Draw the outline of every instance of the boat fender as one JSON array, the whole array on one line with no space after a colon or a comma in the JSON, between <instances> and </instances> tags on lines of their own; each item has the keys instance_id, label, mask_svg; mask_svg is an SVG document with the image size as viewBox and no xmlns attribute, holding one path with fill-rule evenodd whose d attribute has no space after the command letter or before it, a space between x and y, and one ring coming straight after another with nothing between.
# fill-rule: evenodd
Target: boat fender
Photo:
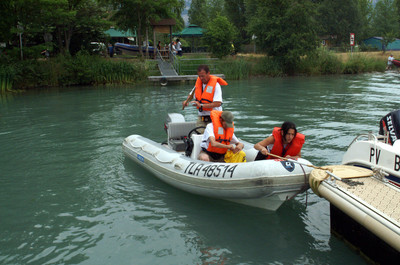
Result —
<instances>
[{"instance_id":1,"label":"boat fender","mask_svg":"<svg viewBox=\"0 0 400 265\"><path fill-rule=\"evenodd\" d=\"M160 84L161 86L165 86L169 83L168 82L167 78L163 76L160 80Z\"/></svg>"}]
</instances>

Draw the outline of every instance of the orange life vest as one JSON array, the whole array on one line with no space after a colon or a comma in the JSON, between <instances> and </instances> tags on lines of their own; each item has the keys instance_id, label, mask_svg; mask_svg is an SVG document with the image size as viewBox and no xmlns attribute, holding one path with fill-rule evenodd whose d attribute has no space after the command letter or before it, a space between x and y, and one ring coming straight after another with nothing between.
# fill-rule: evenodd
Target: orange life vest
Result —
<instances>
[{"instance_id":1,"label":"orange life vest","mask_svg":"<svg viewBox=\"0 0 400 265\"><path fill-rule=\"evenodd\" d=\"M211 75L210 74L210 79L205 88L203 92L203 85L202 81L198 77L195 86L195 94L196 100L200 102L201 103L212 103L213 101L215 91L215 87L217 82L222 86L229 85L226 81L221 78ZM204 111L210 111L213 109L211 108L203 108Z\"/></svg>"},{"instance_id":2,"label":"orange life vest","mask_svg":"<svg viewBox=\"0 0 400 265\"><path fill-rule=\"evenodd\" d=\"M224 129L220 120L221 115L223 111L212 110L210 114L213 126L214 132L215 140L221 144L230 145L230 142L232 139L234 131L234 128L228 128ZM207 151L221 154L225 154L226 153L228 149L226 148L221 148L213 147L210 142L209 145L207 149Z\"/></svg>"},{"instance_id":3,"label":"orange life vest","mask_svg":"<svg viewBox=\"0 0 400 265\"><path fill-rule=\"evenodd\" d=\"M283 157L287 155L294 156L298 155L305 141L305 135L304 135L300 133L296 133L296 135L293 139L291 143L286 146L286 148L283 147L283 142L281 132L281 128L276 126L273 130L272 135L273 135L275 140L272 148L271 153ZM275 159L275 157L269 156L268 155L267 159Z\"/></svg>"}]
</instances>

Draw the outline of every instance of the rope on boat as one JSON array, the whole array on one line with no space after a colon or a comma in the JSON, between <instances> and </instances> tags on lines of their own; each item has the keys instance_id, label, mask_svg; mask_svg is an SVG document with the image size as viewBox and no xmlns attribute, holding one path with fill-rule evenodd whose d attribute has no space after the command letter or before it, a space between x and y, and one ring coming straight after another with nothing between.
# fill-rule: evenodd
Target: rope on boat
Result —
<instances>
[{"instance_id":1,"label":"rope on boat","mask_svg":"<svg viewBox=\"0 0 400 265\"><path fill-rule=\"evenodd\" d=\"M341 181L346 184L350 186L363 185L363 183L358 181L351 180L351 178L364 177L368 177L373 175L373 172L371 170L353 166L340 165L332 166L320 167L301 163L295 160L282 157L272 154L268 154L278 158L314 168L314 170L310 173L309 182L310 186L314 193L321 197L318 191L318 187L320 186L321 182L329 178L330 177L336 180Z\"/></svg>"},{"instance_id":2,"label":"rope on boat","mask_svg":"<svg viewBox=\"0 0 400 265\"><path fill-rule=\"evenodd\" d=\"M330 171L332 170L330 168L326 168L315 166L310 164L306 164L299 162L296 160L292 159L279 156L274 154L268 153L268 155L284 160L296 163L302 165L314 168L314 169L318 169Z\"/></svg>"},{"instance_id":3,"label":"rope on boat","mask_svg":"<svg viewBox=\"0 0 400 265\"><path fill-rule=\"evenodd\" d=\"M318 169L314 169L310 174L309 178L309 182L310 186L314 193L321 197L320 193L319 193L318 189L321 183L330 177L336 180L342 181L344 183L350 186L354 186L362 184L362 182L351 180L352 178L356 178L369 177L373 175L373 172L371 170L359 167L346 165L335 165L331 166L327 166L331 171L325 171Z\"/></svg>"}]
</instances>

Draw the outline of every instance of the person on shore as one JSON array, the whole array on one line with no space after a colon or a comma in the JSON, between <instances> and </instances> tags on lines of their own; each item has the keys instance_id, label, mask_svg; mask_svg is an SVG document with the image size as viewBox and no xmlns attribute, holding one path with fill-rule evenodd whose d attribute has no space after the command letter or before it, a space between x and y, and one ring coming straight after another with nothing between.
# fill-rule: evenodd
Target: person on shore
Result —
<instances>
[{"instance_id":1,"label":"person on shore","mask_svg":"<svg viewBox=\"0 0 400 265\"><path fill-rule=\"evenodd\" d=\"M297 132L296 126L293 122L285 121L281 127L275 127L272 132L272 134L263 140L255 144L254 148L259 151L255 159L256 160L271 159L278 158L270 155L271 154L292 159L296 159L301 157L301 149L305 141L305 136L302 134Z\"/></svg>"},{"instance_id":2,"label":"person on shore","mask_svg":"<svg viewBox=\"0 0 400 265\"><path fill-rule=\"evenodd\" d=\"M217 110L222 111L222 92L221 85L229 85L226 81L221 78L211 75L208 65L200 65L197 70L198 77L196 81L195 86L191 92L186 100L182 102L183 108L189 105L192 95L194 100L190 102L194 106L198 109L198 118L196 124L197 127L203 126L204 127L211 122L210 112L213 110ZM205 130L203 129L198 130L202 133Z\"/></svg>"},{"instance_id":3,"label":"person on shore","mask_svg":"<svg viewBox=\"0 0 400 265\"><path fill-rule=\"evenodd\" d=\"M394 58L392 54L390 54L390 56L388 58L387 66L386 70L392 69L393 62Z\"/></svg>"},{"instance_id":4,"label":"person on shore","mask_svg":"<svg viewBox=\"0 0 400 265\"><path fill-rule=\"evenodd\" d=\"M46 60L48 59L50 55L49 50L46 49L42 51L41 54L44 55Z\"/></svg>"},{"instance_id":5,"label":"person on shore","mask_svg":"<svg viewBox=\"0 0 400 265\"><path fill-rule=\"evenodd\" d=\"M114 54L114 46L110 43L108 46L108 50L110 58L112 58Z\"/></svg>"},{"instance_id":6,"label":"person on shore","mask_svg":"<svg viewBox=\"0 0 400 265\"><path fill-rule=\"evenodd\" d=\"M181 47L182 45L179 39L177 39L176 42L176 48L178 56L182 56L182 47Z\"/></svg>"},{"instance_id":7,"label":"person on shore","mask_svg":"<svg viewBox=\"0 0 400 265\"><path fill-rule=\"evenodd\" d=\"M176 55L176 43L175 42L171 42L169 45L169 51L174 55Z\"/></svg>"},{"instance_id":8,"label":"person on shore","mask_svg":"<svg viewBox=\"0 0 400 265\"><path fill-rule=\"evenodd\" d=\"M225 154L229 151L233 152L235 154L240 154L243 160L240 162L245 162L245 154L243 150L244 144L240 143L238 139L234 133L234 125L233 121L234 117L230 111L221 111L213 110L210 114L212 122L208 124L205 131L203 135L202 142L200 146L202 149L199 154L198 160L217 162L224 162L225 158Z\"/></svg>"}]
</instances>

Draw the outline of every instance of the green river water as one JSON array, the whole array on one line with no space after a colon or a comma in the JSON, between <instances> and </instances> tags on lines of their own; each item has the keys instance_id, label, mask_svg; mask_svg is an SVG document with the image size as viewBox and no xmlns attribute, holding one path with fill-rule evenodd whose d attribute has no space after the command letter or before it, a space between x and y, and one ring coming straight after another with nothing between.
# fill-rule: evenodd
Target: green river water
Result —
<instances>
[{"instance_id":1,"label":"green river water","mask_svg":"<svg viewBox=\"0 0 400 265\"><path fill-rule=\"evenodd\" d=\"M196 119L196 111L192 106L181 111L181 104L193 85L162 86L154 85L62 89L4 96L0 98L0 264L321 264L366 264L365 260L338 238L330 234L329 203L309 191L284 204L276 213L224 201L192 195L165 184L124 156L121 146L123 139L130 134L141 134L158 142L167 139L163 126L167 112L182 113L188 121ZM270 134L273 128L287 119L295 122L299 131L306 135L306 142L302 150L303 157L318 166L340 163L347 146L357 134L370 131L377 132L379 119L389 112L400 107L400 91L398 72L388 72L348 76L265 78L242 81L229 81L230 85L223 89L224 109L232 111L235 116L236 135L246 141L257 142Z\"/></svg>"}]
</instances>

